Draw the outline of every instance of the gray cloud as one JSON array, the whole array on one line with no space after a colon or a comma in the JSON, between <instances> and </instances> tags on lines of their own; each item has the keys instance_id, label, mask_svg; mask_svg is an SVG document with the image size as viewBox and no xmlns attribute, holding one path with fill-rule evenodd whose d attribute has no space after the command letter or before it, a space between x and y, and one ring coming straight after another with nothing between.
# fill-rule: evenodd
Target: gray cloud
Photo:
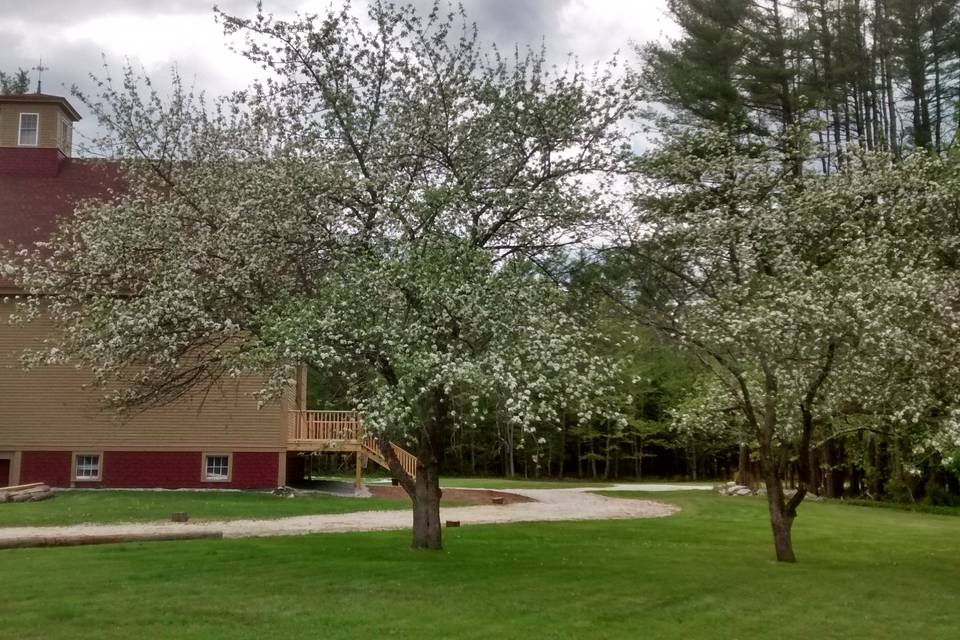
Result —
<instances>
[{"instance_id":1,"label":"gray cloud","mask_svg":"<svg viewBox=\"0 0 960 640\"><path fill-rule=\"evenodd\" d=\"M43 92L66 95L73 84L88 92L96 89L89 76L103 74L101 53L105 56L116 74L127 56L135 63L141 62L161 87L174 63L187 82L195 82L210 95L219 95L247 85L257 70L241 58L226 51L227 43L214 20L212 8L215 3L230 14L251 15L257 10L255 0L7 0L0 0L0 71L34 67L41 57L48 69L43 76ZM545 41L550 58L561 63L571 52L587 65L608 57L616 48L626 49L630 38L641 41L656 37L666 28L662 19L666 0L462 0L469 20L477 23L482 43L493 43L507 52L516 45L538 47ZM298 10L318 14L341 0L264 0L265 10L283 18ZM96 125L78 103L84 121L76 127L80 140L94 132ZM428 11L434 0L412 0L419 10ZM364 0L352 0L359 10Z\"/></svg>"},{"instance_id":2,"label":"gray cloud","mask_svg":"<svg viewBox=\"0 0 960 640\"><path fill-rule=\"evenodd\" d=\"M469 20L477 24L483 41L496 43L502 47L511 47L516 44L538 46L541 39L555 28L558 9L566 2L554 0L464 0L463 4ZM418 0L414 4L426 12L433 4L432 0Z\"/></svg>"},{"instance_id":3,"label":"gray cloud","mask_svg":"<svg viewBox=\"0 0 960 640\"><path fill-rule=\"evenodd\" d=\"M216 2L209 0L35 0L31 2L24 2L20 0L0 0L0 11L6 19L22 21L30 23L41 22L48 26L67 24L106 15L131 14L146 17L162 15L211 15L215 4L227 12L240 13L253 13L256 6L256 0L220 0ZM267 5L279 12L291 11L297 4L294 0L268 0Z\"/></svg>"}]
</instances>

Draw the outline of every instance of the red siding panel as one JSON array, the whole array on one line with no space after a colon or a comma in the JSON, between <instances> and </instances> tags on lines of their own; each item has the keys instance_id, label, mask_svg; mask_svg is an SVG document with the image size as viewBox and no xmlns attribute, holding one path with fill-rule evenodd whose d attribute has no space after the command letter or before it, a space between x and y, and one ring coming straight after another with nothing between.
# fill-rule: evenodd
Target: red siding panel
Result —
<instances>
[{"instance_id":1,"label":"red siding panel","mask_svg":"<svg viewBox=\"0 0 960 640\"><path fill-rule=\"evenodd\" d=\"M231 486L235 488L276 488L278 480L280 456L286 453L268 452L238 452L233 454L233 465Z\"/></svg>"},{"instance_id":2,"label":"red siding panel","mask_svg":"<svg viewBox=\"0 0 960 640\"><path fill-rule=\"evenodd\" d=\"M263 489L274 488L277 482L280 452L237 452L232 455L231 482L202 482L202 451L181 452L105 451L101 462L102 482L74 482L75 487L100 488L160 488ZM21 479L22 483L43 482L56 487L71 487L71 452L44 452L28 451L22 453Z\"/></svg>"},{"instance_id":3,"label":"red siding panel","mask_svg":"<svg viewBox=\"0 0 960 640\"><path fill-rule=\"evenodd\" d=\"M24 178L45 178L56 177L66 159L60 150L55 148L26 148L21 147L17 148L0 148L0 175Z\"/></svg>"},{"instance_id":4,"label":"red siding panel","mask_svg":"<svg viewBox=\"0 0 960 640\"><path fill-rule=\"evenodd\" d=\"M43 482L53 487L70 487L71 453L63 451L27 451L22 453L20 483L25 484L36 482Z\"/></svg>"},{"instance_id":5,"label":"red siding panel","mask_svg":"<svg viewBox=\"0 0 960 640\"><path fill-rule=\"evenodd\" d=\"M201 486L201 452L146 452L108 451L104 453L103 486L122 488L189 488Z\"/></svg>"}]
</instances>

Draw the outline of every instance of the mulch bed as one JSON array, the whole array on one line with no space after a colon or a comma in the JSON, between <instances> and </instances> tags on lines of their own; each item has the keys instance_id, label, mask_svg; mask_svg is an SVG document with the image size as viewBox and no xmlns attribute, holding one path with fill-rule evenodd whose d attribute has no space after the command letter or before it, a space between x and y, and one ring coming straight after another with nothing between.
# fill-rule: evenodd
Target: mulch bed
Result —
<instances>
[{"instance_id":1,"label":"mulch bed","mask_svg":"<svg viewBox=\"0 0 960 640\"><path fill-rule=\"evenodd\" d=\"M492 505L494 497L502 498L504 504L532 502L531 498L519 495L491 490L457 489L443 489L441 504L450 503L477 505ZM402 487L390 486L366 485L373 496L385 499L405 500L409 499Z\"/></svg>"}]
</instances>

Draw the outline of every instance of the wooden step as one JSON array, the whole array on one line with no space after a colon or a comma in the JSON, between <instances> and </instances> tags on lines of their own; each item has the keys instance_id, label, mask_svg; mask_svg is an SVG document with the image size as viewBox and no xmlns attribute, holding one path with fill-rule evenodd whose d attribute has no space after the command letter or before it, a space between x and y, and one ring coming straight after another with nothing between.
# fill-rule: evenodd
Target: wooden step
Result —
<instances>
[{"instance_id":1,"label":"wooden step","mask_svg":"<svg viewBox=\"0 0 960 640\"><path fill-rule=\"evenodd\" d=\"M390 470L389 465L379 449L379 444L377 439L371 436L367 436L362 441L363 453L385 469ZM416 479L416 469L418 461L414 455L408 452L398 445L391 442L390 445L392 447L400 462L401 466L412 479Z\"/></svg>"}]
</instances>

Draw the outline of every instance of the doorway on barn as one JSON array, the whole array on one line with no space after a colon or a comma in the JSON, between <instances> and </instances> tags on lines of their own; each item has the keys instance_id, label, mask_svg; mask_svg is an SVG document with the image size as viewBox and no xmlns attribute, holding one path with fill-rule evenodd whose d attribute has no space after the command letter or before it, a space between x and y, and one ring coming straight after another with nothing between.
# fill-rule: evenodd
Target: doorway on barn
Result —
<instances>
[{"instance_id":1,"label":"doorway on barn","mask_svg":"<svg viewBox=\"0 0 960 640\"><path fill-rule=\"evenodd\" d=\"M0 487L12 486L13 482L11 477L12 467L12 454L6 454L0 453Z\"/></svg>"}]
</instances>

